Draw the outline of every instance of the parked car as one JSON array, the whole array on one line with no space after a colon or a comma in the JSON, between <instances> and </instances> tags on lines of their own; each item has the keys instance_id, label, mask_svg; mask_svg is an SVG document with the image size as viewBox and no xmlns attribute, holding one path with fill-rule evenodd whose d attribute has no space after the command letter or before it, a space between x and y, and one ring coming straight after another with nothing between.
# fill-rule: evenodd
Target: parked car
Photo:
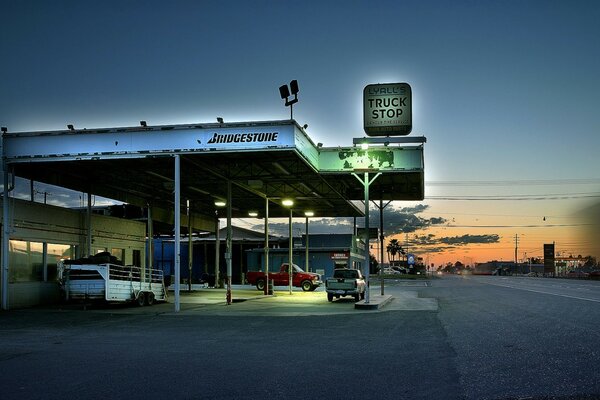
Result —
<instances>
[{"instance_id":1,"label":"parked car","mask_svg":"<svg viewBox=\"0 0 600 400\"><path fill-rule=\"evenodd\" d=\"M292 285L295 287L300 287L305 291L313 291L322 284L321 279L319 274L303 271L297 264L292 264ZM274 282L274 286L289 286L289 276L288 263L282 263L278 272L269 272L269 280ZM264 290L266 284L265 273L261 271L248 271L246 275L246 280L250 285L255 285L258 290Z\"/></svg>"},{"instance_id":2,"label":"parked car","mask_svg":"<svg viewBox=\"0 0 600 400\"><path fill-rule=\"evenodd\" d=\"M384 268L383 270L383 274L386 275L394 275L399 274L401 273L393 268Z\"/></svg>"},{"instance_id":3,"label":"parked car","mask_svg":"<svg viewBox=\"0 0 600 400\"><path fill-rule=\"evenodd\" d=\"M580 270L572 270L567 273L567 277L572 278L586 278L590 275L586 272L584 272Z\"/></svg>"},{"instance_id":4,"label":"parked car","mask_svg":"<svg viewBox=\"0 0 600 400\"><path fill-rule=\"evenodd\" d=\"M341 268L334 270L333 278L327 278L325 282L328 301L333 301L334 297L338 298L342 296L353 296L357 302L358 301L365 298L365 293L366 285L365 280L360 270Z\"/></svg>"}]
</instances>

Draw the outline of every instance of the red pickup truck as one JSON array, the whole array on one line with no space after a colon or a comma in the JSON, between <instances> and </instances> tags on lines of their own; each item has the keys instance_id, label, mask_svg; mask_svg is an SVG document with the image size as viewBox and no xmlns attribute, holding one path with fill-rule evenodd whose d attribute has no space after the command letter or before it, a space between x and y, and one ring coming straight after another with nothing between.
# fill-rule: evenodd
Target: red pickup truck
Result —
<instances>
[{"instance_id":1,"label":"red pickup truck","mask_svg":"<svg viewBox=\"0 0 600 400\"><path fill-rule=\"evenodd\" d=\"M292 275L292 285L295 287L300 287L305 291L313 291L322 284L319 274L304 271L295 264L293 264ZM289 286L289 278L288 263L283 263L280 268L279 272L269 272L269 280L274 280L274 286ZM248 271L246 275L246 281L252 285L256 285L257 289L263 291L265 287L265 273L261 271Z\"/></svg>"}]
</instances>

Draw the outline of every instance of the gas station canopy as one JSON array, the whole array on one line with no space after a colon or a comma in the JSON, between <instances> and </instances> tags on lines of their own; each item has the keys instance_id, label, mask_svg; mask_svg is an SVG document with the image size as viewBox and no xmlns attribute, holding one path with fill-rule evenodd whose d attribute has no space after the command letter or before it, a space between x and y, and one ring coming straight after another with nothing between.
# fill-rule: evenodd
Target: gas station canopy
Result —
<instances>
[{"instance_id":1,"label":"gas station canopy","mask_svg":"<svg viewBox=\"0 0 600 400\"><path fill-rule=\"evenodd\" d=\"M293 213L300 217L308 210L314 211L314 217L348 217L364 215L355 201L363 199L363 188L352 172L371 171L383 173L371 186L372 198L386 200L422 200L424 196L423 147L381 147L365 150L355 147L324 148L315 145L294 120L279 121L131 127L40 132L3 133L3 152L7 167L16 176L108 198L143 207L151 205L156 219L172 220L175 171L173 156L180 155L180 177L182 207L189 199L197 227L214 224L216 200L227 200L229 181L231 185L231 209L233 218L247 218L250 211L264 217L265 203L269 199L269 218L289 216L289 209L280 204L284 198L294 199Z\"/></svg>"}]
</instances>

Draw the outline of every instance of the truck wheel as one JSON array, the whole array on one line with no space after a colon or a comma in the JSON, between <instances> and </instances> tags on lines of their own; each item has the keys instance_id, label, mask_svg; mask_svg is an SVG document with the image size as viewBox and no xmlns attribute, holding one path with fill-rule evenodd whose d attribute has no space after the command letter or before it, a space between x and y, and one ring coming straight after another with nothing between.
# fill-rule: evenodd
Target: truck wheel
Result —
<instances>
[{"instance_id":1,"label":"truck wheel","mask_svg":"<svg viewBox=\"0 0 600 400\"><path fill-rule=\"evenodd\" d=\"M333 294L329 293L327 293L327 298L329 302L332 302L334 297Z\"/></svg>"},{"instance_id":2,"label":"truck wheel","mask_svg":"<svg viewBox=\"0 0 600 400\"><path fill-rule=\"evenodd\" d=\"M265 283L266 282L262 279L260 279L256 281L256 286L259 291L264 291Z\"/></svg>"},{"instance_id":3,"label":"truck wheel","mask_svg":"<svg viewBox=\"0 0 600 400\"><path fill-rule=\"evenodd\" d=\"M146 296L146 305L151 306L155 303L155 296L153 292L147 292L145 298Z\"/></svg>"},{"instance_id":4,"label":"truck wheel","mask_svg":"<svg viewBox=\"0 0 600 400\"><path fill-rule=\"evenodd\" d=\"M310 291L312 288L312 283L308 280L304 280L306 281L302 281L301 286L303 291Z\"/></svg>"},{"instance_id":5,"label":"truck wheel","mask_svg":"<svg viewBox=\"0 0 600 400\"><path fill-rule=\"evenodd\" d=\"M140 307L145 305L146 303L146 297L144 293L145 292L139 292L136 301L137 301L137 305L140 306Z\"/></svg>"}]
</instances>

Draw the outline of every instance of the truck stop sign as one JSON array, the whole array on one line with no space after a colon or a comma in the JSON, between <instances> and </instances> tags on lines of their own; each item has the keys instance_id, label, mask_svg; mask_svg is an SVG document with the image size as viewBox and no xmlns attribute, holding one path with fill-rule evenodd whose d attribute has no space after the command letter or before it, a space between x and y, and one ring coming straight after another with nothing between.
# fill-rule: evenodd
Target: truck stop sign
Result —
<instances>
[{"instance_id":1,"label":"truck stop sign","mask_svg":"<svg viewBox=\"0 0 600 400\"><path fill-rule=\"evenodd\" d=\"M364 129L365 133L369 136L399 136L408 135L412 129L412 93L410 85L406 83L391 83L389 84L371 84L366 86L363 91Z\"/></svg>"}]
</instances>

